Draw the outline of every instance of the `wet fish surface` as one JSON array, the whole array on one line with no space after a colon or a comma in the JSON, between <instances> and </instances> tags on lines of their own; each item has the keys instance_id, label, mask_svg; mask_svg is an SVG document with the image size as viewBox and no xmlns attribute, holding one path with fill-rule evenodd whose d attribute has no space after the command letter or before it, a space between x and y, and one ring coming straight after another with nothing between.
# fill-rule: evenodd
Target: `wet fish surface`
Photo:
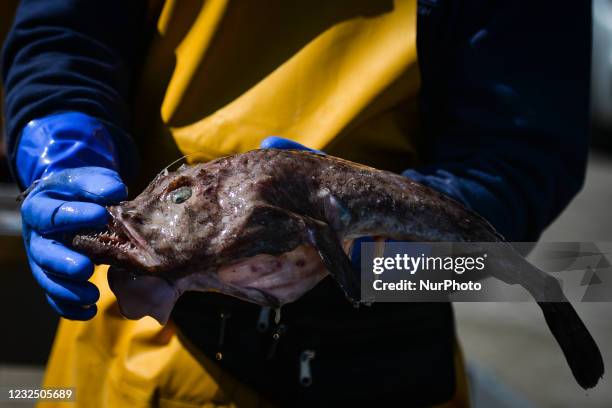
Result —
<instances>
[{"instance_id":1,"label":"wet fish surface","mask_svg":"<svg viewBox=\"0 0 612 408\"><path fill-rule=\"evenodd\" d=\"M450 198L406 177L333 157L303 151L264 149L226 157L202 164L181 167L175 172L161 174L135 199L109 208L112 219L107 231L78 234L73 241L73 247L89 256L97 263L109 264L109 283L126 318L139 318L149 314L164 324L180 295L187 291L212 291L229 295L264 306L278 307L298 299L330 273L352 303L359 304L361 279L345 252L353 239L364 236L377 236L403 241L426 242L504 242L503 237L484 219ZM561 302L538 301L549 328L559 344L578 383L585 389L595 386L604 373L603 360L594 339L562 292L558 280L528 263L508 245L502 261L486 270L506 283L523 285L536 299L566 299Z\"/></svg>"}]
</instances>

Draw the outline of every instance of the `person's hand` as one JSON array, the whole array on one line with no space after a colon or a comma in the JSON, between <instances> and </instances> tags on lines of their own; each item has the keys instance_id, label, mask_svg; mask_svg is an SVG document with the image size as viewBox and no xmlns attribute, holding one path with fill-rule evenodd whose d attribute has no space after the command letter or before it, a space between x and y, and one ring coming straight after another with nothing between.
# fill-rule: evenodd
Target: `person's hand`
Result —
<instances>
[{"instance_id":1,"label":"person's hand","mask_svg":"<svg viewBox=\"0 0 612 408\"><path fill-rule=\"evenodd\" d=\"M17 153L17 173L22 184L30 187L21 209L24 241L30 267L35 279L45 292L48 302L55 311L64 317L77 320L90 320L97 312L95 304L99 297L99 290L87 280L92 276L94 266L91 259L68 248L72 235L79 230L101 228L108 222L108 214L105 205L116 203L127 198L127 190L116 170L117 166L110 137L101 124L94 119L78 113L64 113L32 122L23 130Z\"/></svg>"},{"instance_id":2,"label":"person's hand","mask_svg":"<svg viewBox=\"0 0 612 408\"><path fill-rule=\"evenodd\" d=\"M308 151L322 155L326 155L326 153L315 149L309 148L299 143L292 140L276 136L269 136L263 140L260 144L260 148L265 149L273 149L296 150L301 150Z\"/></svg>"},{"instance_id":3,"label":"person's hand","mask_svg":"<svg viewBox=\"0 0 612 408\"><path fill-rule=\"evenodd\" d=\"M127 198L127 190L116 171L100 167L81 167L58 172L39 182L26 198L21 208L23 227L23 237L30 267L36 280L46 293L47 299L52 308L63 317L79 320L91 319L97 313L95 304L99 296L98 288L88 281L92 274L94 265L89 258L70 249L66 245L77 231L88 228L94 229L103 227L108 222L108 214L104 206Z\"/></svg>"}]
</instances>

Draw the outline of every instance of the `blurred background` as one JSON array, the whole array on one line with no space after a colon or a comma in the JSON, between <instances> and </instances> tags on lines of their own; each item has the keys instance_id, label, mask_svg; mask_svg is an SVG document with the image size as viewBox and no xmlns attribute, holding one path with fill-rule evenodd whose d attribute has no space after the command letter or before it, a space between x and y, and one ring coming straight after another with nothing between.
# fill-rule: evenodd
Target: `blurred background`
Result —
<instances>
[{"instance_id":1,"label":"blurred background","mask_svg":"<svg viewBox=\"0 0 612 408\"><path fill-rule=\"evenodd\" d=\"M608 374L595 389L585 392L575 382L556 343L547 328L537 305L529 303L456 303L457 327L469 369L474 407L612 407L612 375ZM45 302L43 294L29 272L21 240L16 186L12 182L4 157L3 143L0 143L0 272L3 276L0 303L5 329L0 337L0 386L36 387L40 384L58 319ZM592 147L585 186L569 207L543 234L541 241L612 241L612 0L593 0L593 14ZM581 303L574 306L600 345L608 371L612 369L612 303ZM4 36L12 17L11 13L1 13L0 18L0 42ZM16 403L16 407L25 407L28 403Z\"/></svg>"}]
</instances>

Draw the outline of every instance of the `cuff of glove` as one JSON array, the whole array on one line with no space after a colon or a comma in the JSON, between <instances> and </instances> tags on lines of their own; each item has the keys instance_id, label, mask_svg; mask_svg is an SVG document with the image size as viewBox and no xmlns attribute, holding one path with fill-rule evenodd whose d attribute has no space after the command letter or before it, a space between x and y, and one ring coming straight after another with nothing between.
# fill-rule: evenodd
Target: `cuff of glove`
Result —
<instances>
[{"instance_id":1,"label":"cuff of glove","mask_svg":"<svg viewBox=\"0 0 612 408\"><path fill-rule=\"evenodd\" d=\"M118 155L111 136L104 124L92 117L78 112L66 112L52 115L30 121L22 131L17 148L15 162L18 180L22 187L27 187L35 180L45 178L54 173L64 169L85 166L100 166L118 171L119 167Z\"/></svg>"}]
</instances>

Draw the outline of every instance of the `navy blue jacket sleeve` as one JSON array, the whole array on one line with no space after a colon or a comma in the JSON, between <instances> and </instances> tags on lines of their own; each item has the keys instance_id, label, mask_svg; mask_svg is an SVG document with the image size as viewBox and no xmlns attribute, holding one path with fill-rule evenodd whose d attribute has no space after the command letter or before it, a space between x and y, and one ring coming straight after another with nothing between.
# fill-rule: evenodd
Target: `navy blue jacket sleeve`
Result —
<instances>
[{"instance_id":1,"label":"navy blue jacket sleeve","mask_svg":"<svg viewBox=\"0 0 612 408\"><path fill-rule=\"evenodd\" d=\"M21 129L30 120L63 111L77 111L93 116L107 125L119 152L122 174L129 174L133 169L135 149L126 131L129 124L128 107L131 75L138 62L146 9L144 1L128 0L66 0L60 1L38 0L22 0L16 12L14 23L5 42L2 58L2 76L5 92L7 150L11 163L14 164L15 150Z\"/></svg>"},{"instance_id":2,"label":"navy blue jacket sleeve","mask_svg":"<svg viewBox=\"0 0 612 408\"><path fill-rule=\"evenodd\" d=\"M552 222L581 188L584 179L588 147L591 28L591 1L572 2L517 0L465 0L459 1L419 0L418 49L422 75L422 110L428 148L425 166L404 173L445 193L485 216L509 241L536 240L544 228Z\"/></svg>"}]
</instances>

